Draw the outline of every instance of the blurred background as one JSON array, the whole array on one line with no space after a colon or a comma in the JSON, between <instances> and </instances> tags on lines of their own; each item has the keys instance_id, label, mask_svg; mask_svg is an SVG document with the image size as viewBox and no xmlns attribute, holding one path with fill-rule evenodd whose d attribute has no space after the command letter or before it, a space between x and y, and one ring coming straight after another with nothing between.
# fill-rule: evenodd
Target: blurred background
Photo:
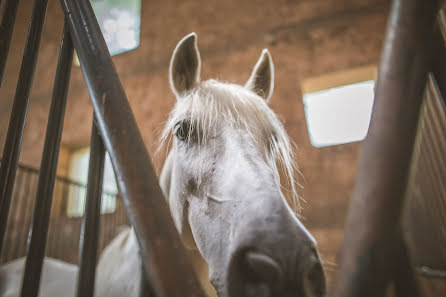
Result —
<instances>
[{"instance_id":1,"label":"blurred background","mask_svg":"<svg viewBox=\"0 0 446 297\"><path fill-rule=\"evenodd\" d=\"M269 48L275 64L275 90L270 105L283 122L287 131L297 147L297 161L301 174L298 179L302 186L303 210L301 219L317 239L329 280L336 267L336 256L343 237L343 225L354 180L362 140L366 135L370 117L377 64L379 60L390 4L389 0L278 0L274 1L196 0L192 1L92 0L93 6L145 142L159 174L165 157L164 153L156 154L160 132L175 101L168 82L168 70L171 54L178 41L189 32L196 32L202 59L202 79L214 78L240 84L245 84L263 48ZM79 233L88 164L89 143L92 121L92 108L80 67L73 65L60 155L47 254L76 263L77 241L65 242L65 238ZM8 230L6 247L0 258L2 262L24 255L28 222L25 216L30 216L41 157L63 23L63 14L58 0L50 0L30 102L14 195L12 214L7 222L17 227ZM21 0L5 73L0 91L0 148L3 149L33 3L31 0ZM105 172L102 235L102 247L127 223L110 164ZM63 241L64 254L57 253Z\"/></svg>"}]
</instances>

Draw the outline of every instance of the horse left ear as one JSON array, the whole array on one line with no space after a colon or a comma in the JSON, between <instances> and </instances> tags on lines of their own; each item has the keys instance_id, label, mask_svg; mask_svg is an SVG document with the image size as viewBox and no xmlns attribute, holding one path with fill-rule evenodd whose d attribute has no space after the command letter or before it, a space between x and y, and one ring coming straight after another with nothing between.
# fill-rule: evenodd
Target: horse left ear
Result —
<instances>
[{"instance_id":1,"label":"horse left ear","mask_svg":"<svg viewBox=\"0 0 446 297\"><path fill-rule=\"evenodd\" d=\"M195 33L191 33L183 38L178 44L174 51L171 59L169 73L171 86L172 90L178 97L185 92L195 87L199 83L201 66L201 60L197 45L197 36Z\"/></svg>"},{"instance_id":2,"label":"horse left ear","mask_svg":"<svg viewBox=\"0 0 446 297\"><path fill-rule=\"evenodd\" d=\"M271 56L268 50L264 49L259 59L256 64L248 81L245 86L246 87L252 90L268 102L269 102L273 92L274 86L274 68Z\"/></svg>"}]
</instances>

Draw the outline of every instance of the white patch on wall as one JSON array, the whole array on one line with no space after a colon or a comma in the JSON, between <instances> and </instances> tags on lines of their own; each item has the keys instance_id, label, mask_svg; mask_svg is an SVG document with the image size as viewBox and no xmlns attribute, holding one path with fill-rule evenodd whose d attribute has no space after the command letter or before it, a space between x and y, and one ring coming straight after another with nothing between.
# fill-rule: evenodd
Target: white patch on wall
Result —
<instances>
[{"instance_id":1,"label":"white patch on wall","mask_svg":"<svg viewBox=\"0 0 446 297\"><path fill-rule=\"evenodd\" d=\"M322 147L358 141L362 140L366 137L369 125L373 103L374 95L374 81L363 81L365 82L356 83L312 93L304 94L303 99L305 110L307 125L312 145L316 147Z\"/></svg>"},{"instance_id":2,"label":"white patch on wall","mask_svg":"<svg viewBox=\"0 0 446 297\"><path fill-rule=\"evenodd\" d=\"M140 37L141 9L141 0L92 0L91 3L105 40L111 55L115 55L134 49L139 45Z\"/></svg>"},{"instance_id":3,"label":"white patch on wall","mask_svg":"<svg viewBox=\"0 0 446 297\"><path fill-rule=\"evenodd\" d=\"M116 198L118 190L111 162L108 153L106 155L104 168L103 189L101 207L101 213L113 213L116 209ZM71 179L81 184L86 185L88 181L88 172L90 152L89 148L78 150L72 155L69 174ZM69 195L67 211L67 215L73 217L83 216L84 212L86 193L86 188L80 187L71 188L68 194Z\"/></svg>"}]
</instances>

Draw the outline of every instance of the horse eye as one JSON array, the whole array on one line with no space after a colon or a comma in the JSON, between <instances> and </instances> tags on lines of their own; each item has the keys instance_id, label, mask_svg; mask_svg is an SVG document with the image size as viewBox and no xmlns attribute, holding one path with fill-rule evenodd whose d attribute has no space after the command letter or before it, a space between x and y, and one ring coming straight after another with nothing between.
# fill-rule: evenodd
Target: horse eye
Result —
<instances>
[{"instance_id":1,"label":"horse eye","mask_svg":"<svg viewBox=\"0 0 446 297\"><path fill-rule=\"evenodd\" d=\"M271 150L272 151L276 147L278 140L277 136L278 135L274 134L269 138L268 142L270 151Z\"/></svg>"},{"instance_id":2,"label":"horse eye","mask_svg":"<svg viewBox=\"0 0 446 297\"><path fill-rule=\"evenodd\" d=\"M271 137L271 142L275 144L278 142L278 138L276 134L273 134Z\"/></svg>"},{"instance_id":3,"label":"horse eye","mask_svg":"<svg viewBox=\"0 0 446 297\"><path fill-rule=\"evenodd\" d=\"M190 128L191 127L189 122L185 120L183 121L181 121L175 124L174 129L174 136L175 134L177 138L182 141L186 141L189 137L190 133L191 133Z\"/></svg>"}]
</instances>

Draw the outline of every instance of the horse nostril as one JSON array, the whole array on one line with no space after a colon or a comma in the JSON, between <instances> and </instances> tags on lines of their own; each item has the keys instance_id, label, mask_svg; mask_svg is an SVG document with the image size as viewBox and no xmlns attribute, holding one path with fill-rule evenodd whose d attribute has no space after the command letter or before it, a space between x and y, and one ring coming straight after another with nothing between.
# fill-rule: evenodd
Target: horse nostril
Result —
<instances>
[{"instance_id":1,"label":"horse nostril","mask_svg":"<svg viewBox=\"0 0 446 297\"><path fill-rule=\"evenodd\" d=\"M276 294L280 290L283 278L283 271L277 262L273 259L265 254L254 251L247 251L242 255L244 270L243 268L244 288L244 296L249 297L270 297Z\"/></svg>"},{"instance_id":2,"label":"horse nostril","mask_svg":"<svg viewBox=\"0 0 446 297\"><path fill-rule=\"evenodd\" d=\"M275 281L282 279L283 274L282 270L277 262L270 257L264 254L258 252L252 251L248 251L245 255L245 259L250 272L252 273L254 278L259 281L267 282L267 283Z\"/></svg>"},{"instance_id":3,"label":"horse nostril","mask_svg":"<svg viewBox=\"0 0 446 297\"><path fill-rule=\"evenodd\" d=\"M321 297L325 295L325 277L323 269L319 258L316 253L310 256L304 271L303 278L303 286L305 297Z\"/></svg>"}]
</instances>

